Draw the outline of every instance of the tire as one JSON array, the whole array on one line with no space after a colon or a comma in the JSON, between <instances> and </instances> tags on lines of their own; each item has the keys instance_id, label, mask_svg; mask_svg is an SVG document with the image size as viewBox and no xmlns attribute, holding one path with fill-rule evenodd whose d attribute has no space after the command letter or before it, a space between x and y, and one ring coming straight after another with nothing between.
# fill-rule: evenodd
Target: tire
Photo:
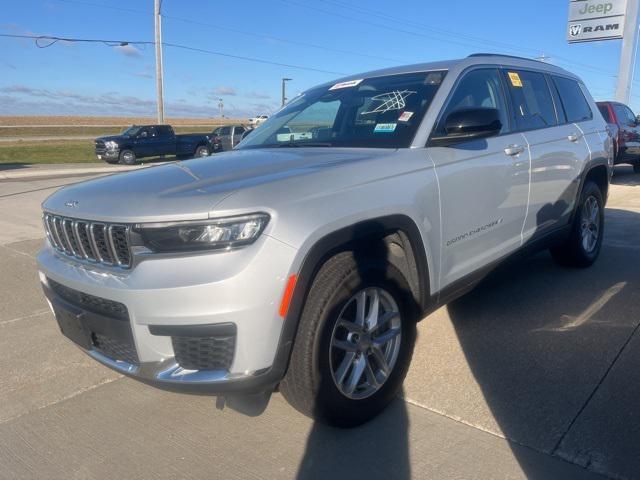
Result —
<instances>
[{"instance_id":1,"label":"tire","mask_svg":"<svg viewBox=\"0 0 640 480\"><path fill-rule=\"evenodd\" d=\"M136 155L135 154L132 150L126 149L120 152L119 158L119 162L122 164L129 165L133 165L137 163Z\"/></svg>"},{"instance_id":2,"label":"tire","mask_svg":"<svg viewBox=\"0 0 640 480\"><path fill-rule=\"evenodd\" d=\"M203 145L197 147L194 154L194 158L199 158L209 156L209 151L207 147Z\"/></svg>"},{"instance_id":3,"label":"tire","mask_svg":"<svg viewBox=\"0 0 640 480\"><path fill-rule=\"evenodd\" d=\"M311 286L303 310L288 370L280 385L280 391L288 402L300 412L322 423L340 427L353 427L371 420L388 405L399 393L411 360L416 334L417 309L414 305L407 282L398 269L384 261L357 259L353 252L343 252L331 258L321 267ZM381 309L390 319L379 327L379 334L360 330L362 337L359 341L353 330L358 328L351 322L338 322L338 318L354 318L357 314L357 298L362 298L363 292L366 297L363 310L366 314L377 292ZM350 383L364 362L372 368L362 373L356 388L348 395L344 390L350 390ZM385 377L378 359L381 353L391 371ZM384 335L391 339L379 349L374 348L376 340L381 343ZM355 350L362 349L369 353L342 350L344 344ZM343 377L342 387L338 386L338 375ZM375 371L375 381L369 376ZM393 336L399 326L400 334ZM342 327L346 323L350 324L349 329ZM378 382L380 387L371 386ZM342 367L351 364L348 369Z\"/></svg>"},{"instance_id":4,"label":"tire","mask_svg":"<svg viewBox=\"0 0 640 480\"><path fill-rule=\"evenodd\" d=\"M580 268L590 267L595 261L601 250L604 228L604 207L602 193L599 188L594 182L589 181L583 186L569 238L561 245L551 248L550 251L554 260L561 265ZM597 208L594 211L594 204Z\"/></svg>"}]
</instances>

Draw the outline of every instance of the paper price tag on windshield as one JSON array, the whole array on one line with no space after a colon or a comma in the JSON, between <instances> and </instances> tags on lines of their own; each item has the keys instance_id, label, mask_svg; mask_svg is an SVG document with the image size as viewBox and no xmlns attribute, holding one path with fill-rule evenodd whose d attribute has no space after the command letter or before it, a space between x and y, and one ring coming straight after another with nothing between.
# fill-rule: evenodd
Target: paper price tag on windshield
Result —
<instances>
[{"instance_id":1,"label":"paper price tag on windshield","mask_svg":"<svg viewBox=\"0 0 640 480\"><path fill-rule=\"evenodd\" d=\"M338 83L332 86L329 90L334 90L353 87L358 85L364 80L362 79L358 79L356 80L347 81L339 83Z\"/></svg>"},{"instance_id":2,"label":"paper price tag on windshield","mask_svg":"<svg viewBox=\"0 0 640 480\"><path fill-rule=\"evenodd\" d=\"M408 122L413 115L413 112L407 111L405 111L399 116L398 121L401 122Z\"/></svg>"},{"instance_id":3,"label":"paper price tag on windshield","mask_svg":"<svg viewBox=\"0 0 640 480\"><path fill-rule=\"evenodd\" d=\"M508 75L511 82L512 86L521 88L523 85L518 73L514 72L508 72Z\"/></svg>"}]
</instances>

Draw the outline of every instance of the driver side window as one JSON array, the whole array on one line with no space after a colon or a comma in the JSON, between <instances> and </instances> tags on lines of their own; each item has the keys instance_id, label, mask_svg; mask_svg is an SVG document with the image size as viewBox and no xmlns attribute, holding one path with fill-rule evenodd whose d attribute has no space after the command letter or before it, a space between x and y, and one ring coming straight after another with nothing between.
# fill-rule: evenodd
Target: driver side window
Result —
<instances>
[{"instance_id":1,"label":"driver side window","mask_svg":"<svg viewBox=\"0 0 640 480\"><path fill-rule=\"evenodd\" d=\"M464 109L473 108L493 108L499 111L502 127L500 134L507 133L509 123L508 112L502 89L499 73L497 69L488 69L477 69L465 74L455 89L440 119L435 132L438 136L442 136L446 133L444 128L446 119L453 112Z\"/></svg>"}]
</instances>

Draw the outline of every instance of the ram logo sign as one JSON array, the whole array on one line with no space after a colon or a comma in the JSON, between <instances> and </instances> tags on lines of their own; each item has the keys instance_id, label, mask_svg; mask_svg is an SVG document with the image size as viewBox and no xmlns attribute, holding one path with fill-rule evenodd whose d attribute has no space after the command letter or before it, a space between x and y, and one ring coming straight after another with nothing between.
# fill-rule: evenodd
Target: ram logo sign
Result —
<instances>
[{"instance_id":1,"label":"ram logo sign","mask_svg":"<svg viewBox=\"0 0 640 480\"><path fill-rule=\"evenodd\" d=\"M570 43L622 38L623 34L627 0L570 0L569 11L569 21L567 29L567 39Z\"/></svg>"}]
</instances>

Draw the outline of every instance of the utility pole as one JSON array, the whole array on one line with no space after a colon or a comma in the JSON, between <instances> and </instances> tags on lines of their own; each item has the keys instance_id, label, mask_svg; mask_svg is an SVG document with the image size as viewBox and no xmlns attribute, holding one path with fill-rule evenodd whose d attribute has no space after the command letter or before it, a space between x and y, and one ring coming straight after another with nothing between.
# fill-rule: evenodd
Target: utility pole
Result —
<instances>
[{"instance_id":1,"label":"utility pole","mask_svg":"<svg viewBox=\"0 0 640 480\"><path fill-rule=\"evenodd\" d=\"M622 45L615 99L620 102L627 104L630 99L630 93L633 80L634 66L636 55L638 35L639 30L638 26L639 4L639 0L628 0L627 3Z\"/></svg>"},{"instance_id":2,"label":"utility pole","mask_svg":"<svg viewBox=\"0 0 640 480\"><path fill-rule=\"evenodd\" d=\"M287 98L286 97L286 88L285 86L286 82L293 80L290 78L282 78L282 95L281 106L284 106L286 103Z\"/></svg>"},{"instance_id":3,"label":"utility pole","mask_svg":"<svg viewBox=\"0 0 640 480\"><path fill-rule=\"evenodd\" d=\"M162 51L162 31L161 8L161 4L162 0L154 0L155 35L156 74L157 100L157 120L158 124L164 124L164 111L163 88L163 74Z\"/></svg>"},{"instance_id":4,"label":"utility pole","mask_svg":"<svg viewBox=\"0 0 640 480\"><path fill-rule=\"evenodd\" d=\"M224 118L224 106L223 99L221 98L219 98L218 108L219 108L220 117L223 118Z\"/></svg>"}]
</instances>

